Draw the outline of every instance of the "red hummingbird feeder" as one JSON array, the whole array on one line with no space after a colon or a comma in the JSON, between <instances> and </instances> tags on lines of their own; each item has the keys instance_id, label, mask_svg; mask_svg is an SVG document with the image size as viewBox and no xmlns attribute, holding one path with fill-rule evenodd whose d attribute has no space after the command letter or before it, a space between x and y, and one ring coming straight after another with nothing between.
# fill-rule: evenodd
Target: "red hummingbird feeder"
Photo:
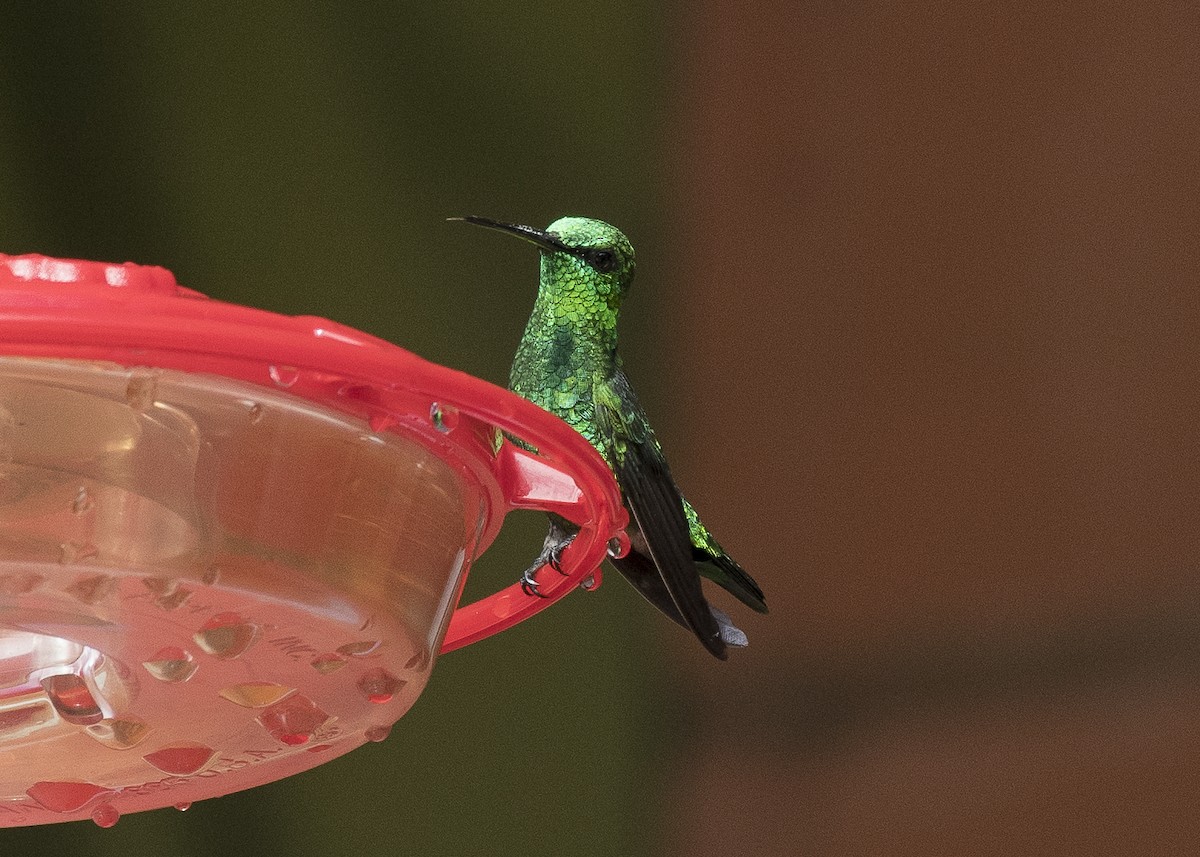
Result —
<instances>
[{"instance_id":1,"label":"red hummingbird feeder","mask_svg":"<svg viewBox=\"0 0 1200 857\"><path fill-rule=\"evenodd\" d=\"M592 447L566 424L509 391L420 358L394 345L324 319L281 315L207 299L158 267L0 254L0 827L90 818L109 827L120 814L193 802L266 783L318 765L371 740L382 740L423 690L438 655L496 633L537 612L579 586L592 587L612 539L622 540L627 518L612 475ZM470 605L458 604L471 562L492 542L509 510L553 511L581 527L556 574L544 574L538 599L514 585ZM499 431L523 439L537 454L497 439Z\"/></svg>"}]
</instances>

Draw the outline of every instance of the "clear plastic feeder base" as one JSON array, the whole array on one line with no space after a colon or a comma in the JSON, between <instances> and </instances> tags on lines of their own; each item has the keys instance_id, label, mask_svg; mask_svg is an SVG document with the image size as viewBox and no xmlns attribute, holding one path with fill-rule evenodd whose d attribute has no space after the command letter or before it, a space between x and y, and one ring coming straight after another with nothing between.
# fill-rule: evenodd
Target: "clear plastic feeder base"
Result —
<instances>
[{"instance_id":1,"label":"clear plastic feeder base","mask_svg":"<svg viewBox=\"0 0 1200 857\"><path fill-rule=\"evenodd\" d=\"M395 346L321 319L284 317L212 301L181 287L161 268L0 255L0 827L84 819L109 827L124 813L194 802L262 784L318 765L371 740L382 740L423 690L439 653L476 641L530 616L588 581L627 522L612 476L592 448L567 425L502 389L422 360ZM518 507L558 513L581 526L558 571L542 575L541 599L524 594L516 584L470 605L457 603L471 562L493 539L508 511ZM496 441L501 430L525 439L538 453Z\"/></svg>"},{"instance_id":2,"label":"clear plastic feeder base","mask_svg":"<svg viewBox=\"0 0 1200 857\"><path fill-rule=\"evenodd\" d=\"M190 801L251 786L305 769L381 735L413 704L428 677L464 561L467 506L482 526L482 505L451 467L412 439L390 432L376 434L360 423L300 400L223 378L9 357L0 361L0 770L0 825L90 814L109 795L119 795L123 811Z\"/></svg>"}]
</instances>

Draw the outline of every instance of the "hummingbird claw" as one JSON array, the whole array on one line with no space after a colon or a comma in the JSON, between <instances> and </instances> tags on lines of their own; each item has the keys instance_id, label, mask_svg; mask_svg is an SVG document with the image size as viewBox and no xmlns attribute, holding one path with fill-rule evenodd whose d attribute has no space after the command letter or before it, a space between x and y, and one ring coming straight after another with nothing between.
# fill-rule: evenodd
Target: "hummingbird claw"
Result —
<instances>
[{"instance_id":1,"label":"hummingbird claw","mask_svg":"<svg viewBox=\"0 0 1200 857\"><path fill-rule=\"evenodd\" d=\"M527 596L545 598L549 597L541 592L537 581L534 576L535 571L542 565L540 560L523 573L520 579L520 586L522 590Z\"/></svg>"},{"instance_id":2,"label":"hummingbird claw","mask_svg":"<svg viewBox=\"0 0 1200 857\"><path fill-rule=\"evenodd\" d=\"M522 590L527 596L549 597L540 592L538 583L535 577L537 571L544 566L548 566L564 576L566 575L561 566L561 557L565 549L574 540L576 533L567 534L557 525L552 524L539 555L529 567L522 574L519 582Z\"/></svg>"},{"instance_id":3,"label":"hummingbird claw","mask_svg":"<svg viewBox=\"0 0 1200 857\"><path fill-rule=\"evenodd\" d=\"M572 534L556 544L550 549L546 564L565 577L567 573L561 568L561 557L567 546L571 544L575 538L576 534Z\"/></svg>"}]
</instances>

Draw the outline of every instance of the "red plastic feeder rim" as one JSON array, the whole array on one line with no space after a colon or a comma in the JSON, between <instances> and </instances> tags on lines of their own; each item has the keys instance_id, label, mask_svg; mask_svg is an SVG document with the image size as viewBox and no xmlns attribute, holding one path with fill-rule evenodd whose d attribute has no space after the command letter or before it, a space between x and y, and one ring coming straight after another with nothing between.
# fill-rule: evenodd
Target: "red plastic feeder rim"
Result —
<instances>
[{"instance_id":1,"label":"red plastic feeder rim","mask_svg":"<svg viewBox=\"0 0 1200 857\"><path fill-rule=\"evenodd\" d=\"M162 267L0 254L0 355L110 362L125 367L150 367L221 376L301 398L337 412L364 420L374 432L395 430L418 436L441 457L474 476L489 494L485 522L474 547L476 556L493 541L508 510L529 509L557 513L581 527L562 559L562 574L541 574L540 598L525 594L517 583L469 605L457 605L442 644L443 653L497 633L547 607L580 585L593 588L612 539L626 544L627 515L611 472L593 448L567 424L511 392L464 373L432 363L386 341L316 316L291 317L217 301L178 284L171 272ZM538 450L535 455L505 440L495 449L496 429L521 438Z\"/></svg>"}]
</instances>

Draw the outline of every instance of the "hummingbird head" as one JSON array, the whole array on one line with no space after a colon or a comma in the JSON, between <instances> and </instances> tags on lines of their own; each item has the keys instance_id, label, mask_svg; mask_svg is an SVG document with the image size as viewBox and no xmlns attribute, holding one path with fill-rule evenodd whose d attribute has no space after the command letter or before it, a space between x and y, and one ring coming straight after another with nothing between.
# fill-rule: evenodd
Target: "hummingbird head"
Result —
<instances>
[{"instance_id":1,"label":"hummingbird head","mask_svg":"<svg viewBox=\"0 0 1200 857\"><path fill-rule=\"evenodd\" d=\"M498 222L485 218L469 216L461 219L467 222L515 235L538 246L542 250L541 273L541 289L549 297L566 305L578 303L583 306L603 304L614 318L633 279L635 264L633 247L623 233L603 221L578 217L565 217L555 221L544 231L525 226Z\"/></svg>"}]
</instances>

